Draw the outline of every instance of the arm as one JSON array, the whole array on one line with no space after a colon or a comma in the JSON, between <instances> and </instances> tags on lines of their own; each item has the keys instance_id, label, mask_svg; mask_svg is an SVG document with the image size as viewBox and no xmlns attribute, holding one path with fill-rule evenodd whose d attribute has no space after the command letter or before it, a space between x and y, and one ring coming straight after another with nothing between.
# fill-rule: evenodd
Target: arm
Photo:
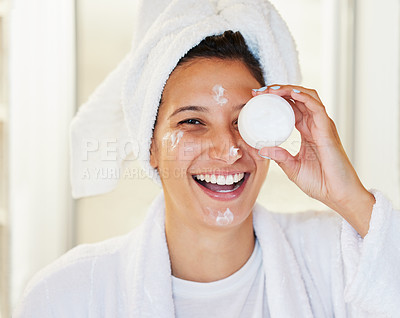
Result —
<instances>
[{"instance_id":1,"label":"arm","mask_svg":"<svg viewBox=\"0 0 400 318\"><path fill-rule=\"evenodd\" d=\"M278 95L286 99L291 105L294 111L296 119L296 127L300 133L302 140L299 153L294 156L284 149L279 147L270 147L261 149L260 154L269 157L279 165L290 179L295 183L309 196L322 202L342 216L363 237L368 233L369 223L373 206L375 202L374 196L364 188L344 150L334 123L327 113L316 91L297 86L286 85L276 89L269 88L263 92L254 93L254 95L269 93Z\"/></svg>"},{"instance_id":2,"label":"arm","mask_svg":"<svg viewBox=\"0 0 400 318\"><path fill-rule=\"evenodd\" d=\"M287 85L277 90L267 88L266 93L277 94L287 99L293 108L296 119L296 127L301 134L302 141L299 153L293 156L285 150L279 147L263 148L259 154L269 157L277 163L291 180L295 183L308 195L324 203L343 217L340 241L343 269L333 273L332 281L343 280L342 300L348 304L348 317L400 317L400 212L393 209L389 201L377 191L367 191L361 183L344 150L333 122L328 116L323 105L315 91Z\"/></svg>"},{"instance_id":3,"label":"arm","mask_svg":"<svg viewBox=\"0 0 400 318\"><path fill-rule=\"evenodd\" d=\"M341 243L341 249L343 261L345 282L344 297L345 302L352 305L352 317L363 317L366 312L373 317L400 317L400 222L400 211L394 210L391 204L379 191L371 190L376 200L372 212L368 234L362 239L354 229L346 220L342 220Z\"/></svg>"}]
</instances>

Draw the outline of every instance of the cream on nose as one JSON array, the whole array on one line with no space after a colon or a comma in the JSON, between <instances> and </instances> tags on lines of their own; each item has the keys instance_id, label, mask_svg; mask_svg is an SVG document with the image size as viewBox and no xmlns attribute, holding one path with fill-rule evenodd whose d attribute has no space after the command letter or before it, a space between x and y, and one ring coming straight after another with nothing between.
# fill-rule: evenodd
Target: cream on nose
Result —
<instances>
[{"instance_id":1,"label":"cream on nose","mask_svg":"<svg viewBox=\"0 0 400 318\"><path fill-rule=\"evenodd\" d=\"M231 159L235 159L235 160L239 159L242 155L241 150L239 147L231 146L229 149L229 156Z\"/></svg>"},{"instance_id":2,"label":"cream on nose","mask_svg":"<svg viewBox=\"0 0 400 318\"><path fill-rule=\"evenodd\" d=\"M210 158L220 160L225 162L228 164L232 164L236 161L242 157L242 151L238 146L232 134L230 133L228 138L224 138L222 133L218 138L218 136L212 140L212 144L210 148Z\"/></svg>"}]
</instances>

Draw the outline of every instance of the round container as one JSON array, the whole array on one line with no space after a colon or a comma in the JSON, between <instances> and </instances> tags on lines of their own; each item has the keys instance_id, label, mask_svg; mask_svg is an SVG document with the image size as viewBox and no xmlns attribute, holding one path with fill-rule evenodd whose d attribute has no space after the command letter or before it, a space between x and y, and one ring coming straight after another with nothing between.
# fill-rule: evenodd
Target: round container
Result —
<instances>
[{"instance_id":1,"label":"round container","mask_svg":"<svg viewBox=\"0 0 400 318\"><path fill-rule=\"evenodd\" d=\"M239 132L244 141L252 147L258 149L265 147L269 147L278 146L288 139L295 125L295 117L293 109L285 99L279 96L272 94L263 94L252 98L248 102L242 109L239 115L238 122L238 126Z\"/></svg>"}]
</instances>

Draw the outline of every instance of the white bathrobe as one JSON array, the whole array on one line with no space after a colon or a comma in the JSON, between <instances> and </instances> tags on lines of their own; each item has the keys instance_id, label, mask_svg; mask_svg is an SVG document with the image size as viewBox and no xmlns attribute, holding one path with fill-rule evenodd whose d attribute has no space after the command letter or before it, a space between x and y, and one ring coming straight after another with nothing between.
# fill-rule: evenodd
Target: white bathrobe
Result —
<instances>
[{"instance_id":1,"label":"white bathrobe","mask_svg":"<svg viewBox=\"0 0 400 318\"><path fill-rule=\"evenodd\" d=\"M272 318L315 317L357 317L400 317L400 212L393 209L389 201L376 191L371 191L376 199L368 233L363 240L354 229L335 212L308 212L296 214L282 214L269 212L259 205L254 206L254 228L263 253L263 264L266 276L266 291L270 313ZM171 269L164 228L164 200L161 194L151 206L146 219L141 226L126 235L95 244L78 246L37 274L28 286L12 317L48 318L97 317L174 317L174 304L171 285Z\"/></svg>"}]
</instances>

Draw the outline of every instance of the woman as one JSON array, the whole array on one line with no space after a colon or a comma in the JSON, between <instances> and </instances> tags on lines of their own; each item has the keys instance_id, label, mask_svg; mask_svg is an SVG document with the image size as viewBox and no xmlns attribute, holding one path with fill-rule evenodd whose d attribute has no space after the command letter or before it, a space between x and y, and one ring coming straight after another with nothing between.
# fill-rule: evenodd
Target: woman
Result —
<instances>
[{"instance_id":1,"label":"woman","mask_svg":"<svg viewBox=\"0 0 400 318\"><path fill-rule=\"evenodd\" d=\"M393 317L400 312L396 300L399 284L394 254L399 248L397 228L400 223L399 215L379 192L366 190L361 184L342 147L334 124L327 114L316 92L302 87L275 83L265 86L264 72L259 59L252 53L240 32L227 31L220 34L206 37L183 56L170 73L163 89L147 153L150 164L161 181L164 192L154 202L143 225L125 236L97 244L77 247L38 275L30 285L16 312L16 317L174 317L368 317ZM301 150L294 157L280 147L264 148L259 152L244 143L237 129L237 118L242 107L253 96L266 93L277 94L290 102L296 117L296 127L302 135ZM270 159L275 160L291 180L310 196L321 201L335 211L321 214L281 215L266 211L255 203L267 173Z\"/></svg>"}]
</instances>

